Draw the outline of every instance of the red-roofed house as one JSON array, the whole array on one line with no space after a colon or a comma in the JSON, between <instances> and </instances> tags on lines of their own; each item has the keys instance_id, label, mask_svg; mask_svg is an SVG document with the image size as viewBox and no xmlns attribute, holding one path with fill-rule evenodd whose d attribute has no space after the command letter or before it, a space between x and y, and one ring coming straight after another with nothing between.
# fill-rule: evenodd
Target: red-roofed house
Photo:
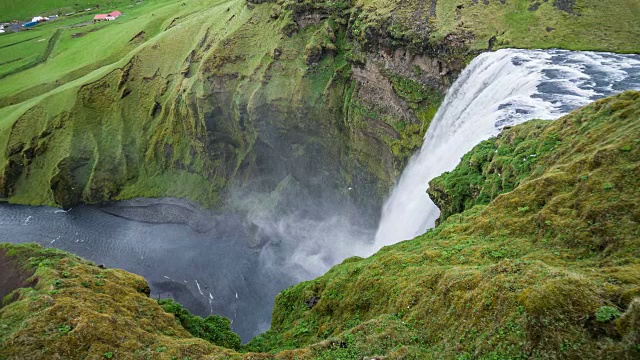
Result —
<instances>
[{"instance_id":1,"label":"red-roofed house","mask_svg":"<svg viewBox=\"0 0 640 360\"><path fill-rule=\"evenodd\" d=\"M93 20L94 22L105 21L111 21L116 19L122 15L122 13L116 10L108 14L99 14L95 16Z\"/></svg>"},{"instance_id":2,"label":"red-roofed house","mask_svg":"<svg viewBox=\"0 0 640 360\"><path fill-rule=\"evenodd\" d=\"M121 12L120 12L116 10L108 14L107 19L109 21L117 19L120 15L121 17Z\"/></svg>"},{"instance_id":3,"label":"red-roofed house","mask_svg":"<svg viewBox=\"0 0 640 360\"><path fill-rule=\"evenodd\" d=\"M97 14L99 15L95 15L93 19L93 22L106 21L108 20L108 14Z\"/></svg>"}]
</instances>

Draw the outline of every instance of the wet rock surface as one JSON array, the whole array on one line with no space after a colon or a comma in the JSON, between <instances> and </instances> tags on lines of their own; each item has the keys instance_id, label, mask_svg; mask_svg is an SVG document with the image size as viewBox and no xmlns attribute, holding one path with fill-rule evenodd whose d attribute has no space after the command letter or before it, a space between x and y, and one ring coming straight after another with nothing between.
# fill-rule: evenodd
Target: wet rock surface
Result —
<instances>
[{"instance_id":1,"label":"wet rock surface","mask_svg":"<svg viewBox=\"0 0 640 360\"><path fill-rule=\"evenodd\" d=\"M25 270L17 263L7 256L6 250L0 248L0 308L5 304L3 299L14 291L22 287L31 286L25 281L34 274L33 273ZM7 299L4 301L11 301L11 299Z\"/></svg>"},{"instance_id":2,"label":"wet rock surface","mask_svg":"<svg viewBox=\"0 0 640 360\"><path fill-rule=\"evenodd\" d=\"M177 224L186 225L196 232L205 233L213 229L216 222L214 212L206 212L198 206L185 200L166 198L162 199L136 199L108 204L100 207L100 210L108 214L134 221L155 224Z\"/></svg>"}]
</instances>

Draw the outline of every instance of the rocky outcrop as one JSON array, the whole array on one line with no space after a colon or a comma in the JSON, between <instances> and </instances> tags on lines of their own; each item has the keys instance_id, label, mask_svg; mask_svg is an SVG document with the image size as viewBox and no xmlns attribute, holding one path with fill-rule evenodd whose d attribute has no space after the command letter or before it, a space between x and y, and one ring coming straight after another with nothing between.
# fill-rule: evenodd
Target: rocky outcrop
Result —
<instances>
[{"instance_id":1,"label":"rocky outcrop","mask_svg":"<svg viewBox=\"0 0 640 360\"><path fill-rule=\"evenodd\" d=\"M3 275L0 279L0 299L3 299L0 303L0 308L15 300L15 296L8 296L17 290L24 287L28 287L33 284L28 284L27 281L33 274L33 272L23 268L20 264L13 260L7 253L6 249L0 248L0 270Z\"/></svg>"}]
</instances>

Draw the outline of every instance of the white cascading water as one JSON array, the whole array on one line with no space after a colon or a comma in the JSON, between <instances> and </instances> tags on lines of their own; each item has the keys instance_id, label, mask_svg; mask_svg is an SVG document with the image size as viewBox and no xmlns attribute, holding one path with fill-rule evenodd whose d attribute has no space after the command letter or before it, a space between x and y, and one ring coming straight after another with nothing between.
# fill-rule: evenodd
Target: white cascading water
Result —
<instances>
[{"instance_id":1,"label":"white cascading water","mask_svg":"<svg viewBox=\"0 0 640 360\"><path fill-rule=\"evenodd\" d=\"M640 56L603 53L563 51L559 50L539 51L509 49L483 54L474 59L449 90L444 101L428 129L423 147L409 162L395 188L383 207L381 219L375 238L374 251L384 246L415 237L433 226L439 215L439 210L426 194L429 181L443 173L454 169L462 156L480 142L498 134L503 127L518 124L531 119L555 119L596 99L630 89L640 89Z\"/></svg>"}]
</instances>

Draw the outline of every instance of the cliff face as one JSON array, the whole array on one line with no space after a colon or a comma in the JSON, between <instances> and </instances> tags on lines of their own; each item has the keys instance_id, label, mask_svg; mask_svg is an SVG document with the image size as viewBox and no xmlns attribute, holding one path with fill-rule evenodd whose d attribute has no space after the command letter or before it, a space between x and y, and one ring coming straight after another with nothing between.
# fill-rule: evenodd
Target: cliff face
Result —
<instances>
[{"instance_id":1,"label":"cliff face","mask_svg":"<svg viewBox=\"0 0 640 360\"><path fill-rule=\"evenodd\" d=\"M294 179L307 192L325 193L326 188L367 208L375 209L412 152L417 149L447 87L469 59L482 50L504 46L551 47L628 51L637 51L638 23L625 21L639 9L627 2L583 2L583 7L570 3L525 1L378 1L340 2L286 1L254 3L206 0L185 2L157 1L132 10L121 22L84 30L63 29L58 31L45 64L9 75L0 96L0 144L4 150L4 160L0 166L0 197L14 203L59 205L67 208L78 202L94 203L114 199L169 196L188 198L208 206L221 206L221 193L233 183L270 191L285 179ZM609 17L617 17L605 39L593 38L588 24L607 23Z\"/></svg>"},{"instance_id":2,"label":"cliff face","mask_svg":"<svg viewBox=\"0 0 640 360\"><path fill-rule=\"evenodd\" d=\"M163 30L143 29L125 44L131 51L115 65L101 68L101 73L61 93L45 94L44 99L9 113L16 119L6 132L6 161L2 173L2 196L13 202L33 204L53 204L69 207L80 201L91 203L140 196L168 196L187 197L210 206L218 203L218 193L231 183L259 179L265 183L258 186L271 189L289 175L307 188L326 184L331 188L356 188L352 196L367 199L373 193L382 197L416 140L407 149L394 125L406 127L402 136L420 138L441 97L444 86L431 89L400 76L393 84L377 65L352 72L353 43L347 39L346 23L349 8L338 9L333 16L317 15L323 11L296 9L294 14L281 9L300 4L246 4L242 1L199 4L195 10L168 5L185 14L177 16L164 8ZM379 104L385 110L379 114L358 102L360 97ZM19 93L4 99L6 105L27 100L26 95ZM397 87L407 87L408 102L394 92ZM424 105L426 110L415 111L409 107ZM396 156L390 150L392 142L398 148ZM403 59L388 60L403 65ZM439 84L438 73L431 77Z\"/></svg>"},{"instance_id":3,"label":"cliff face","mask_svg":"<svg viewBox=\"0 0 640 360\"><path fill-rule=\"evenodd\" d=\"M639 357L640 321L640 202L640 143L640 92L628 92L593 103L556 121L526 123L513 128L475 148L454 171L433 181L440 185L441 203L452 213L436 228L415 239L386 247L368 259L350 258L317 279L288 288L276 297L271 329L237 351L219 347L200 338L236 347L237 342L224 319L197 320L172 301L159 304L149 298L145 279L120 270L104 269L60 251L29 245L0 245L0 268L17 275L13 284L0 283L0 290L9 292L0 309L0 358L15 359L85 358L300 359L361 359L366 358L413 359L471 358L492 359L537 358L632 359ZM530 160L535 153L537 160L523 167L517 164Z\"/></svg>"}]
</instances>

